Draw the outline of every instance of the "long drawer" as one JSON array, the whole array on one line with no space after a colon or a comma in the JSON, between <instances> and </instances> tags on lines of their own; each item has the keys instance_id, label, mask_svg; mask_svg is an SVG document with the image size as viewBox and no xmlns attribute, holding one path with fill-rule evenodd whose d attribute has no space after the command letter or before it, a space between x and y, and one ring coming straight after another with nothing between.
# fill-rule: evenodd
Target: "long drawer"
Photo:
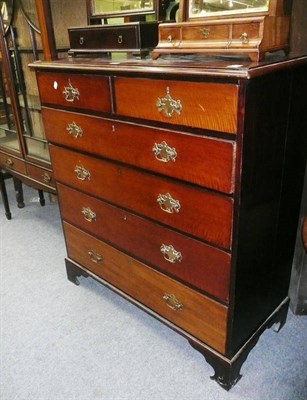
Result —
<instances>
[{"instance_id":1,"label":"long drawer","mask_svg":"<svg viewBox=\"0 0 307 400\"><path fill-rule=\"evenodd\" d=\"M111 112L111 103L109 83L108 77L96 75L84 75L69 73L39 72L36 74L40 95L41 104L52 104L58 106L63 106L71 108L86 109L94 111Z\"/></svg>"},{"instance_id":2,"label":"long drawer","mask_svg":"<svg viewBox=\"0 0 307 400\"><path fill-rule=\"evenodd\" d=\"M184 82L164 80L157 80L138 78L132 78L116 77L114 80L114 86L116 105L116 113L122 115L168 123L194 127L235 134L237 130L237 117L238 87L233 84L205 83L193 82Z\"/></svg>"},{"instance_id":3,"label":"long drawer","mask_svg":"<svg viewBox=\"0 0 307 400\"><path fill-rule=\"evenodd\" d=\"M233 193L235 146L234 142L187 134L106 120L101 118L47 108L43 108L42 112L46 134L49 141L55 143L137 166L213 189L227 193Z\"/></svg>"},{"instance_id":4,"label":"long drawer","mask_svg":"<svg viewBox=\"0 0 307 400\"><path fill-rule=\"evenodd\" d=\"M72 226L64 221L63 225L69 257L139 301L165 318L220 352L225 354L226 330L227 324L228 308L209 298L164 275L125 255L119 251Z\"/></svg>"},{"instance_id":5,"label":"long drawer","mask_svg":"<svg viewBox=\"0 0 307 400\"><path fill-rule=\"evenodd\" d=\"M61 214L63 219L112 244L139 259L174 277L206 292L215 297L227 302L229 298L230 263L230 254L185 236L121 209L89 196L58 183L58 192L61 210Z\"/></svg>"},{"instance_id":6,"label":"long drawer","mask_svg":"<svg viewBox=\"0 0 307 400\"><path fill-rule=\"evenodd\" d=\"M231 198L199 189L189 185L184 185L172 180L159 177L134 169L104 160L100 160L58 147L50 146L50 152L56 181L64 183L118 205L182 231L229 249L231 242L233 202Z\"/></svg>"}]
</instances>

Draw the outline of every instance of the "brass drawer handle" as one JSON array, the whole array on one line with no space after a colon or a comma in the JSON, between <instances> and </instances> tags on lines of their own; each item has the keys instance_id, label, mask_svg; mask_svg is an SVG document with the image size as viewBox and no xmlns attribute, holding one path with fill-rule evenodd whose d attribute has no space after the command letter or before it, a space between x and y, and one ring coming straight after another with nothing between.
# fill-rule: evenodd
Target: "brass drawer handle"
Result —
<instances>
[{"instance_id":1,"label":"brass drawer handle","mask_svg":"<svg viewBox=\"0 0 307 400\"><path fill-rule=\"evenodd\" d=\"M118 35L117 40L118 44L122 44L123 42L123 36L122 35Z\"/></svg>"},{"instance_id":2,"label":"brass drawer handle","mask_svg":"<svg viewBox=\"0 0 307 400\"><path fill-rule=\"evenodd\" d=\"M169 118L172 117L173 113L175 112L179 115L181 114L182 108L181 101L179 100L174 100L170 95L170 88L166 86L166 96L161 98L159 96L156 103L156 106L159 112L163 112L165 116Z\"/></svg>"},{"instance_id":3,"label":"brass drawer handle","mask_svg":"<svg viewBox=\"0 0 307 400\"><path fill-rule=\"evenodd\" d=\"M249 38L247 33L245 31L240 37L242 44L248 44L249 42Z\"/></svg>"},{"instance_id":4,"label":"brass drawer handle","mask_svg":"<svg viewBox=\"0 0 307 400\"><path fill-rule=\"evenodd\" d=\"M175 311L179 311L183 309L183 304L178 301L175 296L176 295L165 293L162 298L165 302L168 307Z\"/></svg>"},{"instance_id":5,"label":"brass drawer handle","mask_svg":"<svg viewBox=\"0 0 307 400\"><path fill-rule=\"evenodd\" d=\"M176 161L177 153L175 148L171 148L164 140L162 143L155 143L152 149L156 159L159 161L164 162L166 163L170 161L170 160L174 162Z\"/></svg>"},{"instance_id":6,"label":"brass drawer handle","mask_svg":"<svg viewBox=\"0 0 307 400\"><path fill-rule=\"evenodd\" d=\"M177 251L172 245L167 245L163 244L160 246L160 250L165 260L169 262L174 264L178 262L181 262L183 258L181 252Z\"/></svg>"},{"instance_id":7,"label":"brass drawer handle","mask_svg":"<svg viewBox=\"0 0 307 400\"><path fill-rule=\"evenodd\" d=\"M75 100L79 100L79 98L80 94L78 89L73 87L69 79L68 84L68 86L65 86L63 92L64 97L67 102L74 102Z\"/></svg>"},{"instance_id":8,"label":"brass drawer handle","mask_svg":"<svg viewBox=\"0 0 307 400\"><path fill-rule=\"evenodd\" d=\"M173 213L175 211L177 214L179 211L181 206L179 200L177 200L173 199L171 195L168 193L164 194L159 194L157 198L157 201L161 209L165 212L169 213Z\"/></svg>"},{"instance_id":9,"label":"brass drawer handle","mask_svg":"<svg viewBox=\"0 0 307 400\"><path fill-rule=\"evenodd\" d=\"M10 158L7 158L6 163L7 166L12 167L14 165L14 161Z\"/></svg>"},{"instance_id":10,"label":"brass drawer handle","mask_svg":"<svg viewBox=\"0 0 307 400\"><path fill-rule=\"evenodd\" d=\"M81 127L79 126L73 121L73 122L68 124L66 128L66 131L76 139L83 136L83 131Z\"/></svg>"},{"instance_id":11,"label":"brass drawer handle","mask_svg":"<svg viewBox=\"0 0 307 400\"><path fill-rule=\"evenodd\" d=\"M91 261L94 263L98 264L98 263L102 262L103 259L102 259L101 255L97 253L93 250L89 250L88 253L89 256Z\"/></svg>"},{"instance_id":12,"label":"brass drawer handle","mask_svg":"<svg viewBox=\"0 0 307 400\"><path fill-rule=\"evenodd\" d=\"M200 29L201 40L202 39L207 39L209 36L210 32L210 28L204 28Z\"/></svg>"},{"instance_id":13,"label":"brass drawer handle","mask_svg":"<svg viewBox=\"0 0 307 400\"><path fill-rule=\"evenodd\" d=\"M88 222L92 222L96 221L96 213L92 211L89 207L83 207L81 213Z\"/></svg>"},{"instance_id":14,"label":"brass drawer handle","mask_svg":"<svg viewBox=\"0 0 307 400\"><path fill-rule=\"evenodd\" d=\"M83 181L88 180L90 180L90 176L91 176L90 172L82 166L76 165L74 171L76 174L78 179Z\"/></svg>"},{"instance_id":15,"label":"brass drawer handle","mask_svg":"<svg viewBox=\"0 0 307 400\"><path fill-rule=\"evenodd\" d=\"M47 183L50 183L51 179L52 179L50 175L49 174L45 172L45 173L41 175L43 176L41 176L43 181Z\"/></svg>"}]
</instances>

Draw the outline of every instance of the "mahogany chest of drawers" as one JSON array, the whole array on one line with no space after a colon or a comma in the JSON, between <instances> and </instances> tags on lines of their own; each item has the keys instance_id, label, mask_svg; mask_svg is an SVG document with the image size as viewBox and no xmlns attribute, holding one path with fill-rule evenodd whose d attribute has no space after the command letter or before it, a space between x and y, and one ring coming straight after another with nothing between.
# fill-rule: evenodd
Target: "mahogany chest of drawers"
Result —
<instances>
[{"instance_id":1,"label":"mahogany chest of drawers","mask_svg":"<svg viewBox=\"0 0 307 400\"><path fill-rule=\"evenodd\" d=\"M91 276L111 288L187 338L193 347L200 351L215 369L214 379L227 390L240 379L240 367L265 328L277 322L285 323L288 306L287 294L293 253L306 154L302 137L307 125L301 93L307 90L305 58L288 60L272 63L233 65L221 60L200 63L167 61L129 60L117 63L104 59L76 59L35 63L42 106L42 111L58 193L68 256L66 262L68 278L76 284L78 276Z\"/></svg>"}]
</instances>

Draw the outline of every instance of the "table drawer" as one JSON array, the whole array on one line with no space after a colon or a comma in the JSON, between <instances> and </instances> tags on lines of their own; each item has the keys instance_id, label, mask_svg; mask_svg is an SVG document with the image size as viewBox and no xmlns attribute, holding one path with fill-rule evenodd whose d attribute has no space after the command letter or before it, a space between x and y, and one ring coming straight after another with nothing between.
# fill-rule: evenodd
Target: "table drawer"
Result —
<instances>
[{"instance_id":1,"label":"table drawer","mask_svg":"<svg viewBox=\"0 0 307 400\"><path fill-rule=\"evenodd\" d=\"M46 134L49 141L55 143L112 159L133 165L169 176L227 193L233 193L234 175L235 142L158 129L106 120L101 118L46 108L42 108L42 112Z\"/></svg>"},{"instance_id":2,"label":"table drawer","mask_svg":"<svg viewBox=\"0 0 307 400\"><path fill-rule=\"evenodd\" d=\"M56 180L113 203L163 223L177 229L226 248L230 247L231 240L232 214L233 204L230 198L193 187L189 185L185 185L169 179L165 179L111 162L100 160L54 146L50 146L51 157Z\"/></svg>"},{"instance_id":3,"label":"table drawer","mask_svg":"<svg viewBox=\"0 0 307 400\"><path fill-rule=\"evenodd\" d=\"M10 170L26 175L26 166L24 161L17 158L13 156L2 153L0 153L0 163L3 167L4 168L9 171Z\"/></svg>"},{"instance_id":4,"label":"table drawer","mask_svg":"<svg viewBox=\"0 0 307 400\"><path fill-rule=\"evenodd\" d=\"M230 255L225 252L161 226L131 213L97 199L81 193L58 183L58 192L62 217L63 219L112 244L139 259L174 277L208 293L213 296L224 301L229 301Z\"/></svg>"},{"instance_id":5,"label":"table drawer","mask_svg":"<svg viewBox=\"0 0 307 400\"><path fill-rule=\"evenodd\" d=\"M85 109L93 111L107 112L111 112L111 106L109 82L108 78L104 76L92 75L83 75L68 73L38 72L37 75L37 80L39 88L41 103L44 104L50 104L58 106L63 106L72 108Z\"/></svg>"},{"instance_id":6,"label":"table drawer","mask_svg":"<svg viewBox=\"0 0 307 400\"><path fill-rule=\"evenodd\" d=\"M237 127L237 115L238 87L233 84L187 82L164 80L149 80L151 79L115 77L114 80L114 86L117 114L150 120L200 128L229 133L236 133Z\"/></svg>"},{"instance_id":7,"label":"table drawer","mask_svg":"<svg viewBox=\"0 0 307 400\"><path fill-rule=\"evenodd\" d=\"M64 222L64 230L69 257L131 296L160 315L221 353L225 353L225 349L228 308L209 298L164 275L125 255L119 251L72 226Z\"/></svg>"},{"instance_id":8,"label":"table drawer","mask_svg":"<svg viewBox=\"0 0 307 400\"><path fill-rule=\"evenodd\" d=\"M27 164L27 172L30 177L42 183L55 189L55 182L54 180L52 171L29 164Z\"/></svg>"}]
</instances>

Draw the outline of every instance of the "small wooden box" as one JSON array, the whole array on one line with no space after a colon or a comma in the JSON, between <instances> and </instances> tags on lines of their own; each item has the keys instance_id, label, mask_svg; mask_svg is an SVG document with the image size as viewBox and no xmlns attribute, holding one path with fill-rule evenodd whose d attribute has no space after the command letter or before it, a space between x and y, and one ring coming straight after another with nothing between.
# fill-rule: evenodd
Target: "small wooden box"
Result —
<instances>
[{"instance_id":1,"label":"small wooden box","mask_svg":"<svg viewBox=\"0 0 307 400\"><path fill-rule=\"evenodd\" d=\"M154 21L152 22L139 22L109 25L95 25L83 27L74 27L68 28L70 46L69 55L74 56L78 54L95 53L122 52L128 52L141 55L150 51L158 44L158 23Z\"/></svg>"}]
</instances>

